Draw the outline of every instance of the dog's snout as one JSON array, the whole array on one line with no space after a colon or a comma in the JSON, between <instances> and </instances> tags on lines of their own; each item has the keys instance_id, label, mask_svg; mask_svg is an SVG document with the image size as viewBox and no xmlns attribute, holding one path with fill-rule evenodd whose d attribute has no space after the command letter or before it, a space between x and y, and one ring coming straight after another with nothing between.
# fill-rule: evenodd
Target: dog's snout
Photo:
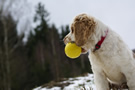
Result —
<instances>
[{"instance_id":1,"label":"dog's snout","mask_svg":"<svg viewBox=\"0 0 135 90\"><path fill-rule=\"evenodd\" d=\"M65 43L67 38L68 37L64 37L63 42Z\"/></svg>"},{"instance_id":2,"label":"dog's snout","mask_svg":"<svg viewBox=\"0 0 135 90\"><path fill-rule=\"evenodd\" d=\"M70 38L66 36L63 40L64 43L66 44L72 41L71 40Z\"/></svg>"},{"instance_id":3,"label":"dog's snout","mask_svg":"<svg viewBox=\"0 0 135 90\"><path fill-rule=\"evenodd\" d=\"M67 35L66 38L65 36L63 40L64 44L67 44L68 39Z\"/></svg>"}]
</instances>

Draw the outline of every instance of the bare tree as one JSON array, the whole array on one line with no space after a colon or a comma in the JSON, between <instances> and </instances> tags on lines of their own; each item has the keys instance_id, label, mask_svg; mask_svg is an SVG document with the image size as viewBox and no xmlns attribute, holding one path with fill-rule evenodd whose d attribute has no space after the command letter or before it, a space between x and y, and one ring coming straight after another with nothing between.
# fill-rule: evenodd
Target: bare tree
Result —
<instances>
[{"instance_id":1,"label":"bare tree","mask_svg":"<svg viewBox=\"0 0 135 90\"><path fill-rule=\"evenodd\" d=\"M9 58L9 54L8 41L8 32L7 23L4 17L2 17L1 20L3 27L4 34L2 35L4 35L3 40L4 38L3 47L4 45L3 49L3 53L2 51L4 57L3 58L2 62L0 63L4 65L6 66L4 66L3 65L3 72L2 70L3 76L3 80L4 84L3 82L4 88L6 90L11 90L10 79L10 67ZM4 68L4 67L5 67L5 71Z\"/></svg>"},{"instance_id":2,"label":"bare tree","mask_svg":"<svg viewBox=\"0 0 135 90\"><path fill-rule=\"evenodd\" d=\"M15 27L17 26L12 24L11 16L9 15L11 11L10 10L11 6L12 8L13 2L16 0L0 0L0 20L2 28L0 29L1 31L2 36L3 36L1 40L0 47L0 57L1 73L1 86L0 88L4 90L11 90L11 79L10 75L11 77L10 62L10 56L13 51L14 53L14 51L18 45L17 44L13 47L11 48L9 45L10 42L12 42L11 39L12 41L11 37L9 40L9 31L13 32L9 29L17 28Z\"/></svg>"}]
</instances>

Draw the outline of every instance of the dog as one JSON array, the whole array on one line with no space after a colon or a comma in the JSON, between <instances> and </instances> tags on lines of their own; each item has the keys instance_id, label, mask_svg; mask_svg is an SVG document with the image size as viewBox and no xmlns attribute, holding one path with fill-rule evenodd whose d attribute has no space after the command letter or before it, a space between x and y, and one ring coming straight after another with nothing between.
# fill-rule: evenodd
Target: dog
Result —
<instances>
[{"instance_id":1,"label":"dog","mask_svg":"<svg viewBox=\"0 0 135 90\"><path fill-rule=\"evenodd\" d=\"M66 44L70 42L73 42L78 46L82 48L82 54L89 52L89 55L88 55L92 68L92 70L94 74L94 80L96 87L97 90L109 90L109 83L111 83L117 85L123 85L125 82L129 88L129 90L135 90L135 61L133 52L129 48L124 42L118 34L114 32L111 28L106 25L99 20L94 17L84 13L82 14L80 14L75 17L71 25L70 31L64 38L64 43Z\"/></svg>"}]
</instances>

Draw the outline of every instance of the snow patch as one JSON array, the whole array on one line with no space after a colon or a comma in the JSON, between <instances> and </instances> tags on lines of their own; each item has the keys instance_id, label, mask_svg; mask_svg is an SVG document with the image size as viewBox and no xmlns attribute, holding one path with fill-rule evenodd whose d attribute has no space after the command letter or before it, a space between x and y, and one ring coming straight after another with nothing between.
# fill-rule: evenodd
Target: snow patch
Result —
<instances>
[{"instance_id":1,"label":"snow patch","mask_svg":"<svg viewBox=\"0 0 135 90\"><path fill-rule=\"evenodd\" d=\"M38 87L32 90L96 90L96 88L94 83L94 79L93 76L94 78L93 74L86 74L88 75L73 78L68 78L67 80L59 82L59 84L64 84L69 83L69 85L63 87L57 86L51 87L53 88L43 87L42 89L42 86Z\"/></svg>"}]
</instances>

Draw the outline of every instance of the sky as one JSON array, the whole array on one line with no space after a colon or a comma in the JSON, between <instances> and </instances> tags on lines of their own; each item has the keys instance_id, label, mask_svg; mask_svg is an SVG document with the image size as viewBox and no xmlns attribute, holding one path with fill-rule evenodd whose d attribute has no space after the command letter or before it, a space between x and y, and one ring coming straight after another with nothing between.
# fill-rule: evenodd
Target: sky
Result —
<instances>
[{"instance_id":1,"label":"sky","mask_svg":"<svg viewBox=\"0 0 135 90\"><path fill-rule=\"evenodd\" d=\"M46 10L50 13L49 18L50 18L50 22L48 23L54 23L59 30L60 33L60 27L63 25L70 25L72 22L73 18L77 15L81 13L86 13L95 17L100 20L105 24L107 25L113 30L118 33L129 47L130 49L134 49L135 47L135 5L135 0L16 0L17 2L12 7L12 12L15 19L18 20L18 25L17 27L19 31L19 33L24 32L25 32L26 35L28 35L28 30L35 27L38 23L33 23L33 18L35 14L35 8L39 2L40 2L45 5ZM11 0L6 0L9 1Z\"/></svg>"},{"instance_id":2,"label":"sky","mask_svg":"<svg viewBox=\"0 0 135 90\"><path fill-rule=\"evenodd\" d=\"M134 49L135 47L135 10L135 0L29 0L29 2L36 6L39 1L43 3L41 4L44 4L46 9L47 9L50 14L50 22L53 23L59 28L62 26L60 25L70 25L72 22L73 18L77 15L81 13L86 13L95 17L102 21L103 23L107 25L112 29L119 34L129 47L130 49Z\"/></svg>"}]
</instances>

